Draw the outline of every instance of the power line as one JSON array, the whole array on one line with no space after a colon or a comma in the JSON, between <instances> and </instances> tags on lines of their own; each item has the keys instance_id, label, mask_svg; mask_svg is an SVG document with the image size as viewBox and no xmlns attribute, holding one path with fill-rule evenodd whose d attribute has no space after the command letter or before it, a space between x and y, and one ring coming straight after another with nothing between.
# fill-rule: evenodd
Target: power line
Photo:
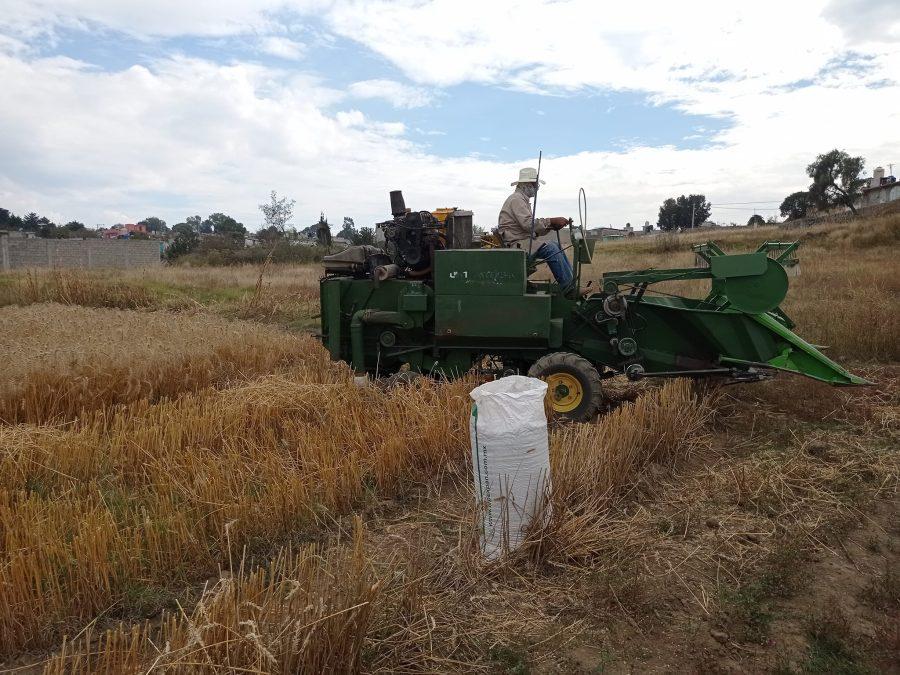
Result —
<instances>
[{"instance_id":1,"label":"power line","mask_svg":"<svg viewBox=\"0 0 900 675\"><path fill-rule=\"evenodd\" d=\"M723 205L727 206L736 205L741 205L764 204L780 204L781 202L777 200L771 200L767 201L752 201L744 202L722 203L717 204L712 202L712 205Z\"/></svg>"},{"instance_id":2,"label":"power line","mask_svg":"<svg viewBox=\"0 0 900 675\"><path fill-rule=\"evenodd\" d=\"M775 206L765 207L748 207L726 206L722 206L712 205L711 208L714 209L732 210L745 211L753 211L757 210L768 211L773 211L779 208Z\"/></svg>"}]
</instances>

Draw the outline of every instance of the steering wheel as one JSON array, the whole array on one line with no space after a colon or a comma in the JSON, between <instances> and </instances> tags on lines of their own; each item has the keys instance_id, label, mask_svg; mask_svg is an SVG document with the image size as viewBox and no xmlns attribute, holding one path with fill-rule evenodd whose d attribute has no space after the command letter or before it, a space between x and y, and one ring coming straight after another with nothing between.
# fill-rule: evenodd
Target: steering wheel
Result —
<instances>
[{"instance_id":1,"label":"steering wheel","mask_svg":"<svg viewBox=\"0 0 900 675\"><path fill-rule=\"evenodd\" d=\"M579 227L581 238L586 241L586 234L585 223L587 219L587 207L586 194L584 188L580 187L578 195ZM570 224L570 234L572 234L571 230L574 228L574 224ZM582 202L583 204L583 213L582 210Z\"/></svg>"}]
</instances>

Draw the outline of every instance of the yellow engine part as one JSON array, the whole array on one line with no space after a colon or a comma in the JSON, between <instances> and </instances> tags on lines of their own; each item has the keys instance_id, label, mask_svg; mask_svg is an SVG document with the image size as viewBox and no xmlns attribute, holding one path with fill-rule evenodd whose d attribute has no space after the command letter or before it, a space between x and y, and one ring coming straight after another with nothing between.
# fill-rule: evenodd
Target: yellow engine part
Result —
<instances>
[{"instance_id":1,"label":"yellow engine part","mask_svg":"<svg viewBox=\"0 0 900 675\"><path fill-rule=\"evenodd\" d=\"M431 212L434 217L439 222L443 224L446 220L448 216L458 209L455 207L450 208L446 207L438 208Z\"/></svg>"}]
</instances>

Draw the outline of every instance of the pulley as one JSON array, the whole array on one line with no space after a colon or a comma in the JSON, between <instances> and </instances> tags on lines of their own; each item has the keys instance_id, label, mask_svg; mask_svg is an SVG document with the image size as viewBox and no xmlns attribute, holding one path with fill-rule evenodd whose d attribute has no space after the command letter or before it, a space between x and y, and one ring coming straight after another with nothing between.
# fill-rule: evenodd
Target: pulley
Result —
<instances>
[{"instance_id":1,"label":"pulley","mask_svg":"<svg viewBox=\"0 0 900 675\"><path fill-rule=\"evenodd\" d=\"M607 315L615 317L620 317L625 315L627 311L627 302L625 298L618 294L607 296L603 301L603 308Z\"/></svg>"}]
</instances>

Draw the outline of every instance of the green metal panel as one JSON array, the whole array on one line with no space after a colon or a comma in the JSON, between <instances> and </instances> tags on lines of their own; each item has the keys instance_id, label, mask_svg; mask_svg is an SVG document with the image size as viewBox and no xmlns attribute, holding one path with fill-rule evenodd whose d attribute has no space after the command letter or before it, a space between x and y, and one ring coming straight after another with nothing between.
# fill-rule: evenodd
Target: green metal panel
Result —
<instances>
[{"instance_id":1,"label":"green metal panel","mask_svg":"<svg viewBox=\"0 0 900 675\"><path fill-rule=\"evenodd\" d=\"M526 291L525 252L519 249L485 249L483 250L454 250L436 251L435 256L434 277L435 291L437 295L514 296L522 296Z\"/></svg>"},{"instance_id":2,"label":"green metal panel","mask_svg":"<svg viewBox=\"0 0 900 675\"><path fill-rule=\"evenodd\" d=\"M591 264L592 258L596 243L596 240L592 239L578 239L577 241L576 254L578 262L585 264Z\"/></svg>"},{"instance_id":3,"label":"green metal panel","mask_svg":"<svg viewBox=\"0 0 900 675\"><path fill-rule=\"evenodd\" d=\"M564 322L563 318L550 318L549 347L553 348L557 348L562 345L564 333Z\"/></svg>"},{"instance_id":4,"label":"green metal panel","mask_svg":"<svg viewBox=\"0 0 900 675\"><path fill-rule=\"evenodd\" d=\"M420 283L410 284L410 286L400 297L399 305L401 310L411 312L423 312L427 310L427 305L428 297L424 292Z\"/></svg>"},{"instance_id":5,"label":"green metal panel","mask_svg":"<svg viewBox=\"0 0 900 675\"><path fill-rule=\"evenodd\" d=\"M765 254L759 253L741 254L714 256L710 258L710 270L713 278L724 278L760 275L766 272L768 258Z\"/></svg>"},{"instance_id":6,"label":"green metal panel","mask_svg":"<svg viewBox=\"0 0 900 675\"><path fill-rule=\"evenodd\" d=\"M722 284L720 289L733 308L752 314L768 312L776 309L785 298L788 290L788 279L785 270L779 263L760 254L753 254L762 256L763 264L763 273L745 276L740 275L714 281ZM726 260L734 256L713 257L711 261L714 265L718 260Z\"/></svg>"},{"instance_id":7,"label":"green metal panel","mask_svg":"<svg viewBox=\"0 0 900 675\"><path fill-rule=\"evenodd\" d=\"M435 333L437 338L477 337L484 338L537 339L548 340L550 335L550 320L551 296L526 295L503 297L482 297L470 295L439 295L435 296Z\"/></svg>"},{"instance_id":8,"label":"green metal panel","mask_svg":"<svg viewBox=\"0 0 900 675\"><path fill-rule=\"evenodd\" d=\"M320 284L321 312L321 330L324 345L328 350L332 359L343 359L341 348L342 341L341 302L341 293L342 283L350 281L338 278L324 279Z\"/></svg>"},{"instance_id":9,"label":"green metal panel","mask_svg":"<svg viewBox=\"0 0 900 675\"><path fill-rule=\"evenodd\" d=\"M799 373L835 385L870 384L868 381L850 373L781 324L774 318L766 314L759 314L752 317L755 321L783 339L788 345L779 355L767 361L769 365L784 370Z\"/></svg>"}]
</instances>

